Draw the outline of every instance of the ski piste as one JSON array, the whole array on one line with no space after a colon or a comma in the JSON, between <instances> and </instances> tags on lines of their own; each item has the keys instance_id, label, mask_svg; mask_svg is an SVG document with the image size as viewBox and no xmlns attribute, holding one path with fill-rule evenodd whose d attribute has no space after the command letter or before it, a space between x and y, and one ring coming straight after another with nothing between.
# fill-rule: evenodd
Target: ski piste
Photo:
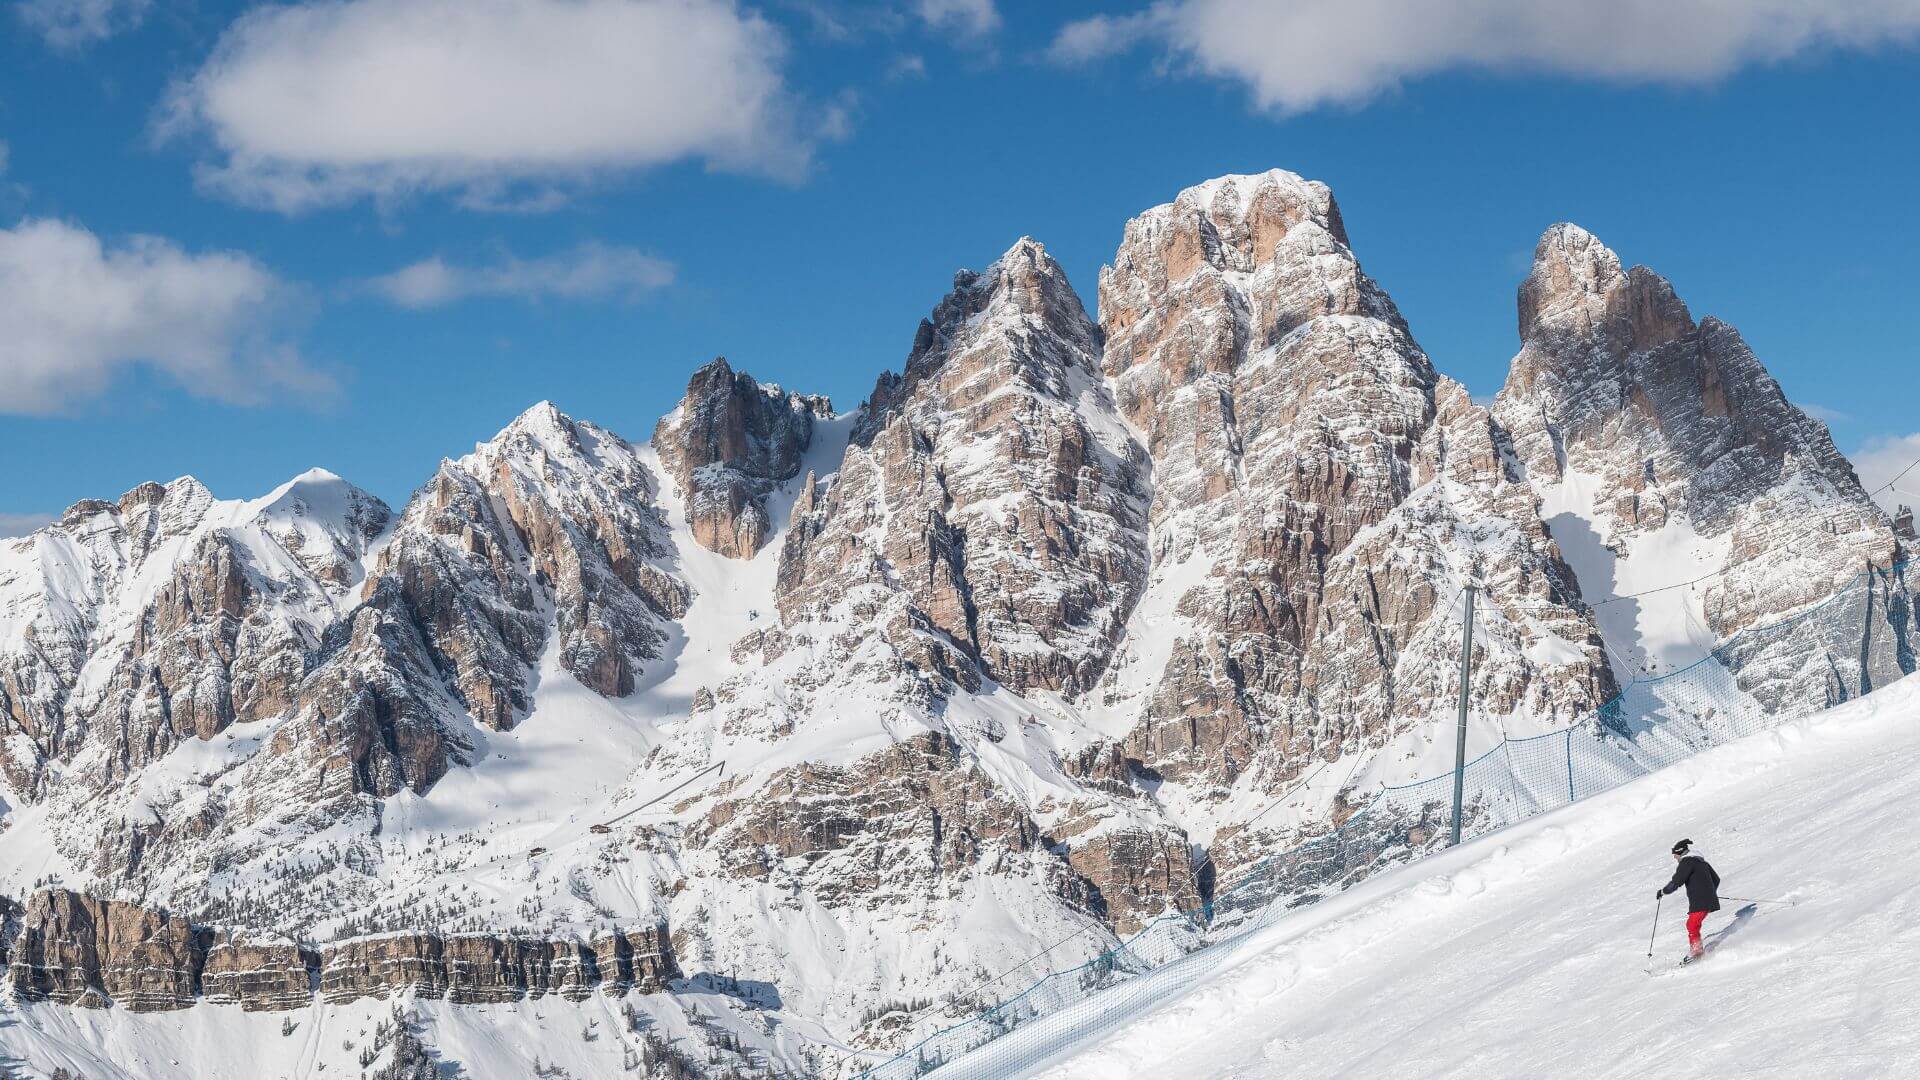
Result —
<instances>
[{"instance_id":1,"label":"ski piste","mask_svg":"<svg viewBox=\"0 0 1920 1080\"><path fill-rule=\"evenodd\" d=\"M1920 1000L1920 938L1911 932L1917 890L1908 868L1920 847L1907 823L1920 807L1911 772L1920 766L1920 680L1908 679L1826 713L1720 747L1609 792L1357 885L1262 930L1185 990L1144 999L1117 1023L1096 1025L1084 1013L1062 1018L1059 1027L1020 1031L935 1075L1058 1080L1177 1080L1294 1075L1591 1075L1591 1054L1655 1064L1652 1048L1698 1038L1700 986L1709 986L1716 1004L1716 1055L1683 1075L1830 1075L1836 1002L1875 1018L1847 1035L1846 1060L1872 1063L1876 1075L1920 1075L1920 1049L1899 1019L1905 1003ZM1736 893L1781 899L1771 904L1731 896L1705 930L1716 946L1698 984L1656 980L1621 955L1647 941L1643 885L1663 880L1672 838L1689 833L1714 847L1717 867ZM1669 905L1657 945L1665 966L1685 947L1683 922ZM1573 1012L1554 1005L1575 994L1589 1006Z\"/></svg>"}]
</instances>

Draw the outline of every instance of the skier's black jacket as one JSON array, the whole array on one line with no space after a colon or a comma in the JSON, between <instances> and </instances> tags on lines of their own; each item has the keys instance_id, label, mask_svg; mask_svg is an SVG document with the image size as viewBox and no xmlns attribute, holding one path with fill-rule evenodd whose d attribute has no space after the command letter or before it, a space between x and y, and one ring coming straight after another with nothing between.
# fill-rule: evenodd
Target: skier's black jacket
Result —
<instances>
[{"instance_id":1,"label":"skier's black jacket","mask_svg":"<svg viewBox=\"0 0 1920 1080\"><path fill-rule=\"evenodd\" d=\"M1684 886L1688 895L1689 912L1705 911L1709 912L1718 911L1721 907L1717 893L1720 878L1707 861L1699 855L1688 855L1679 861L1673 878L1662 890L1662 894L1670 894Z\"/></svg>"}]
</instances>

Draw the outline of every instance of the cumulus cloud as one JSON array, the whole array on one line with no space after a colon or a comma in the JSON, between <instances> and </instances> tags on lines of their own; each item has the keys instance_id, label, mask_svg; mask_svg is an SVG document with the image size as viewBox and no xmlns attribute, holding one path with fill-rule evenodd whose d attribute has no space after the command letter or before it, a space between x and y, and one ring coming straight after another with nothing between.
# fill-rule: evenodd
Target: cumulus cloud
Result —
<instances>
[{"instance_id":1,"label":"cumulus cloud","mask_svg":"<svg viewBox=\"0 0 1920 1080\"><path fill-rule=\"evenodd\" d=\"M801 128L802 107L784 83L784 40L773 25L725 0L312 0L258 9L229 27L201 69L176 87L157 129L164 140L199 131L214 150L198 174L204 186L246 203L290 211L372 197L386 199L423 191L449 191L474 206L537 208L551 204L553 192L598 175L694 159L720 169L794 177L804 172L819 132Z\"/></svg>"},{"instance_id":2,"label":"cumulus cloud","mask_svg":"<svg viewBox=\"0 0 1920 1080\"><path fill-rule=\"evenodd\" d=\"M1849 456L1864 486L1882 506L1891 511L1902 504L1920 508L1920 467L1914 464L1920 460L1920 433L1901 436L1884 436L1870 440Z\"/></svg>"},{"instance_id":3,"label":"cumulus cloud","mask_svg":"<svg viewBox=\"0 0 1920 1080\"><path fill-rule=\"evenodd\" d=\"M990 35L1001 27L1001 17L994 0L917 0L916 11L928 25L937 29L951 30L969 38L982 38Z\"/></svg>"},{"instance_id":4,"label":"cumulus cloud","mask_svg":"<svg viewBox=\"0 0 1920 1080\"><path fill-rule=\"evenodd\" d=\"M633 249L586 244L563 253L531 259L505 258L491 265L465 266L451 264L438 256L412 264L369 282L373 290L397 305L415 309L435 307L474 297L586 300L613 299L630 302L673 281L675 268L667 261Z\"/></svg>"},{"instance_id":5,"label":"cumulus cloud","mask_svg":"<svg viewBox=\"0 0 1920 1080\"><path fill-rule=\"evenodd\" d=\"M151 7L151 0L17 0L15 14L25 25L57 48L79 48L139 25Z\"/></svg>"},{"instance_id":6,"label":"cumulus cloud","mask_svg":"<svg viewBox=\"0 0 1920 1080\"><path fill-rule=\"evenodd\" d=\"M67 410L104 392L119 374L140 364L164 373L195 395L237 403L257 403L281 393L328 394L335 388L331 380L307 365L275 329L286 309L287 287L248 256L231 253L189 254L164 239L140 236L112 249L84 227L53 220L30 220L0 232L0 413L45 414Z\"/></svg>"},{"instance_id":7,"label":"cumulus cloud","mask_svg":"<svg viewBox=\"0 0 1920 1080\"><path fill-rule=\"evenodd\" d=\"M1619 0L1605 4L1581 0L1289 0L1166 0L1131 15L1092 17L1067 24L1056 36L1049 53L1060 62L1085 62L1153 43L1164 49L1178 68L1243 82L1260 108L1290 113L1329 104L1361 102L1408 79L1450 70L1529 71L1622 82L1696 83L1718 79L1747 64L1778 60L1814 48L1861 48L1913 41L1920 28L1920 0Z\"/></svg>"}]
</instances>

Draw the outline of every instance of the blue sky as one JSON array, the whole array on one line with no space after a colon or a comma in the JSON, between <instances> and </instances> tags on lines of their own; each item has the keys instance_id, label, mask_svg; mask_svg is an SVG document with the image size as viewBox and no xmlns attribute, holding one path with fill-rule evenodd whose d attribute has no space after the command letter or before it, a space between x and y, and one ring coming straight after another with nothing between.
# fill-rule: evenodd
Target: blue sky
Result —
<instances>
[{"instance_id":1,"label":"blue sky","mask_svg":"<svg viewBox=\"0 0 1920 1080\"><path fill-rule=\"evenodd\" d=\"M1842 447L1863 461L1920 457L1912 406L1916 144L1920 3L1822 4L1767 0L1764 18L1730 20L1708 0L1591 7L1559 0L1265 5L1243 0L1175 0L1155 6L928 0L834 5L790 0L460 0L362 0L270 6L140 0L5 0L0 51L0 535L86 497L113 497L141 480L193 473L223 496L252 496L319 464L393 502L539 398L641 440L701 362L720 354L759 377L856 405L881 371L896 367L956 268L984 266L1023 233L1044 241L1089 303L1127 218L1212 175L1284 167L1332 185L1362 263L1393 295L1437 366L1485 395L1497 388L1516 347L1514 293L1541 230L1569 219L1670 278L1694 311L1737 324L1795 399L1825 412Z\"/></svg>"}]
</instances>

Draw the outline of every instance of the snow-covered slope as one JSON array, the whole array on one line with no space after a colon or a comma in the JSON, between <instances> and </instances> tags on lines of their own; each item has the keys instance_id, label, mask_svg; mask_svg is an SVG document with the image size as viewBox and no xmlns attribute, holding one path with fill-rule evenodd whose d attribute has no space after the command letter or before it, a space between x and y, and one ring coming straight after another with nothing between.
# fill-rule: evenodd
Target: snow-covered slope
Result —
<instances>
[{"instance_id":1,"label":"snow-covered slope","mask_svg":"<svg viewBox=\"0 0 1920 1080\"><path fill-rule=\"evenodd\" d=\"M765 1025L742 1005L729 986L689 986L673 994L598 996L579 1003L552 998L490 1005L456 1005L407 995L392 1001L365 999L340 1006L321 1003L293 1013L246 1013L231 1005L201 1004L186 1012L154 1015L41 1003L6 1007L0 1026L0 1067L26 1066L34 1077L51 1075L56 1067L90 1080L302 1080L365 1076L368 1068L389 1068L396 1057L392 1030L405 1023L438 1076L477 1080L588 1080L703 1075L668 1071L673 1054L714 1076L763 1077L771 1067L786 1075L807 1075L814 1063L805 1046L821 1032L810 1025ZM738 1048L709 1052L718 1043Z\"/></svg>"},{"instance_id":2,"label":"snow-covered slope","mask_svg":"<svg viewBox=\"0 0 1920 1080\"><path fill-rule=\"evenodd\" d=\"M1537 1077L1905 1076L1920 1073L1920 887L1911 871L1919 855L1920 681L1910 677L1849 705L1705 753L1633 783L1376 879L1254 935L1192 992L1102 1024L1092 1040L1051 1034L1068 1020L1015 1034L939 1076L1040 1076L1050 1080L1244 1080L1304 1076ZM1683 903L1663 902L1652 979L1646 955L1656 906L1652 893L1672 870L1667 848L1681 837L1692 838L1720 871L1726 896L1795 901L1795 906L1730 901L1705 923L1710 955L1699 967L1673 968L1684 948Z\"/></svg>"}]
</instances>

